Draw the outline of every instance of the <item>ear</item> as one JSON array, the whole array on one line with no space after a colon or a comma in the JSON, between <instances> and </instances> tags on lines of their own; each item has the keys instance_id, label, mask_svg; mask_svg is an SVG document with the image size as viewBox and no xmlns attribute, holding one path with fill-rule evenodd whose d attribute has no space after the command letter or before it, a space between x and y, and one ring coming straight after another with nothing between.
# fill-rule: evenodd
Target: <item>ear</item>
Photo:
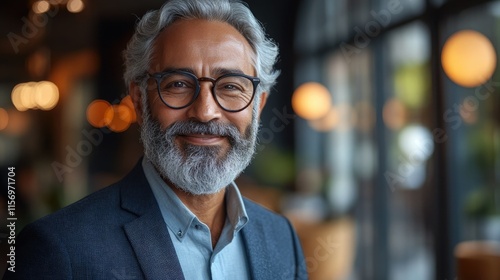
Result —
<instances>
[{"instance_id":1,"label":"ear","mask_svg":"<svg viewBox=\"0 0 500 280\"><path fill-rule=\"evenodd\" d=\"M268 94L267 92L263 92L261 95L260 100L258 116L260 120L260 116L263 109L267 101Z\"/></svg>"},{"instance_id":2,"label":"ear","mask_svg":"<svg viewBox=\"0 0 500 280\"><path fill-rule=\"evenodd\" d=\"M142 99L141 97L142 93L139 87L136 83L132 82L129 86L129 93L131 97L133 103L137 118L138 125L142 125L143 108L142 107Z\"/></svg>"}]
</instances>

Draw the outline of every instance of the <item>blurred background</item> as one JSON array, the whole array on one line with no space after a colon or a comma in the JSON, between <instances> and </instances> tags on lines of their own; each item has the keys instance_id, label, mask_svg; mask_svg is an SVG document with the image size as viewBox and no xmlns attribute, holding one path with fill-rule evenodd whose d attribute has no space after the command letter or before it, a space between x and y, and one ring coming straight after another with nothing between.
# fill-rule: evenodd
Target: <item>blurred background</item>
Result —
<instances>
[{"instance_id":1,"label":"blurred background","mask_svg":"<svg viewBox=\"0 0 500 280\"><path fill-rule=\"evenodd\" d=\"M500 1L434 0L247 0L251 9L280 47L280 60L277 66L282 73L263 113L258 152L253 163L237 181L244 195L290 218L299 233L311 279L440 279L500 279L500 74L497 68L500 40ZM1 270L5 270L7 249L7 185L10 167L15 167L16 206L17 232L25 225L118 180L128 172L142 155L138 126L122 80L123 63L121 54L138 18L148 10L160 7L162 0L120 1L74 0L20 1L1 1L0 9L0 174L3 184L0 200L2 227L0 232Z\"/></svg>"}]
</instances>

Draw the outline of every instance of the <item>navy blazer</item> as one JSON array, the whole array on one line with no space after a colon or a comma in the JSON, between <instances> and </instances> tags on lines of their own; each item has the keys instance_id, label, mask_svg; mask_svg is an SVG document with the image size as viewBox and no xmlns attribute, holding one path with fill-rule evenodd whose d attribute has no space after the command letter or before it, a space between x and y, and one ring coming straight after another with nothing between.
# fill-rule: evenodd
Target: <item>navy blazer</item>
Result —
<instances>
[{"instance_id":1,"label":"navy blazer","mask_svg":"<svg viewBox=\"0 0 500 280\"><path fill-rule=\"evenodd\" d=\"M131 172L120 181L25 227L16 239L16 260L15 273L6 271L3 279L153 279L184 279L182 271L165 223L153 194L139 162ZM287 219L271 212L244 198L249 221L242 230L242 235L247 254L252 279L307 279L306 267L301 247L295 232Z\"/></svg>"}]
</instances>

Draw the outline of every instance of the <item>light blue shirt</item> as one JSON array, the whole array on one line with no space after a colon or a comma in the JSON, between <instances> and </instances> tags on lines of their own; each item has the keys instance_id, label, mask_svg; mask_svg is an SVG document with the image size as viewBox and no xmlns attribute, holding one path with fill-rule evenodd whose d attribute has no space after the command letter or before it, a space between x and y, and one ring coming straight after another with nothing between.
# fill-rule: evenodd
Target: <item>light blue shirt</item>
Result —
<instances>
[{"instance_id":1,"label":"light blue shirt","mask_svg":"<svg viewBox=\"0 0 500 280\"><path fill-rule=\"evenodd\" d=\"M225 195L227 218L219 240L214 249L212 246L210 229L195 216L182 202L160 176L149 160L144 157L142 164L145 173L166 224L180 263L185 279L189 280L208 279L250 279L250 275L246 253L240 231L248 221L248 218L240 192L234 183L227 187Z\"/></svg>"}]
</instances>

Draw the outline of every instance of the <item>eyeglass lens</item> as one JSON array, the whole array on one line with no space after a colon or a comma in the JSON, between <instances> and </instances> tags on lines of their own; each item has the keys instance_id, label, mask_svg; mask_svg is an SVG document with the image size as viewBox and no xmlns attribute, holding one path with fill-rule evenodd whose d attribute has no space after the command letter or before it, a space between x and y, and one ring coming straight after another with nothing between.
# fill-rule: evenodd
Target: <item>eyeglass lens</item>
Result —
<instances>
[{"instance_id":1,"label":"eyeglass lens","mask_svg":"<svg viewBox=\"0 0 500 280\"><path fill-rule=\"evenodd\" d=\"M204 80L213 83L213 87L212 91L219 105L225 109L230 111L239 110L246 107L251 101L254 93L254 86L252 80L246 77L236 75L223 76L214 81ZM169 106L175 108L180 108L190 104L197 95L199 88L199 81L193 76L182 73L168 73L157 79L160 96L163 101Z\"/></svg>"}]
</instances>

